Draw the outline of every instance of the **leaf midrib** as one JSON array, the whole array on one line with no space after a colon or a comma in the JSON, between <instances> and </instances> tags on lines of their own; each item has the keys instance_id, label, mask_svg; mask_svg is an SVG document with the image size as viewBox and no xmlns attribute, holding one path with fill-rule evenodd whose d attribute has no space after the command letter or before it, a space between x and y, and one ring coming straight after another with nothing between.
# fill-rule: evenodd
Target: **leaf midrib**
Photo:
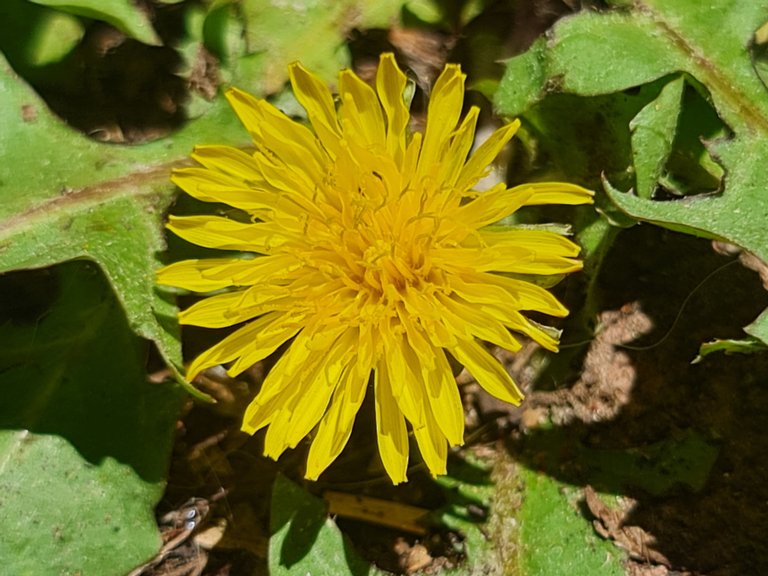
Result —
<instances>
[{"instance_id":1,"label":"leaf midrib","mask_svg":"<svg viewBox=\"0 0 768 576\"><path fill-rule=\"evenodd\" d=\"M727 102L734 114L727 113L730 122L739 124L738 129L753 133L756 129L764 134L768 134L768 117L762 109L754 104L746 94L738 89L739 82L731 82L712 61L705 56L706 51L698 48L690 43L686 37L673 27L663 14L645 2L639 0L635 5L638 11L650 19L682 54L694 63L694 69L700 72L704 77L698 79L708 87L710 91L719 95L722 101ZM724 110L718 110L722 114Z\"/></svg>"},{"instance_id":2,"label":"leaf midrib","mask_svg":"<svg viewBox=\"0 0 768 576\"><path fill-rule=\"evenodd\" d=\"M39 203L20 213L12 215L4 222L0 221L0 242L47 221L51 221L63 216L71 216L86 209L125 198L144 199L159 195L157 184L164 181L168 181L168 194L172 193L169 176L173 168L191 164L191 160L183 159L160 164L144 172L130 174L77 189L62 195Z\"/></svg>"}]
</instances>

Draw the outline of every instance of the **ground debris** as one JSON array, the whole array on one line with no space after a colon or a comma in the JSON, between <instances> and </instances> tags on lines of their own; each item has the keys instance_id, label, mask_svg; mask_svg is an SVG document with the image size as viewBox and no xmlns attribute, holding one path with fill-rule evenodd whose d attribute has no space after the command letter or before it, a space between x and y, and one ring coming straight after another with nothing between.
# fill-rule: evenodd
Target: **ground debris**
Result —
<instances>
[{"instance_id":1,"label":"ground debris","mask_svg":"<svg viewBox=\"0 0 768 576\"><path fill-rule=\"evenodd\" d=\"M590 512L594 515L593 526L598 534L604 538L612 540L620 547L628 552L631 558L649 563L659 564L669 567L669 560L662 554L654 549L655 538L639 526L628 526L624 524L628 513L635 506L631 499L624 498L629 508L612 508L606 505L592 487L588 485L584 489L585 501Z\"/></svg>"}]
</instances>

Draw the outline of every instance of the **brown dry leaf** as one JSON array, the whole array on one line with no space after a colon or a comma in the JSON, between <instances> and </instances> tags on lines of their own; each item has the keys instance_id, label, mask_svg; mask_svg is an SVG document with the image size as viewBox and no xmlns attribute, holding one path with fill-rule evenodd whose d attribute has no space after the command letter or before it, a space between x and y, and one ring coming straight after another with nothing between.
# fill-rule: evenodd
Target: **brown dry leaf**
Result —
<instances>
[{"instance_id":1,"label":"brown dry leaf","mask_svg":"<svg viewBox=\"0 0 768 576\"><path fill-rule=\"evenodd\" d=\"M329 514L362 521L401 530L415 535L425 535L427 531L423 521L429 512L429 510L397 502L346 493L331 491L327 491L322 495L328 504Z\"/></svg>"},{"instance_id":2,"label":"brown dry leaf","mask_svg":"<svg viewBox=\"0 0 768 576\"><path fill-rule=\"evenodd\" d=\"M447 61L450 51L456 43L456 38L436 31L420 28L406 28L395 26L390 29L388 39L402 55L407 65L416 75L418 86L427 92Z\"/></svg>"},{"instance_id":3,"label":"brown dry leaf","mask_svg":"<svg viewBox=\"0 0 768 576\"><path fill-rule=\"evenodd\" d=\"M398 562L402 570L407 574L412 574L426 568L432 564L433 560L426 547L418 543L411 546L406 540L400 538L395 544L394 549L398 556Z\"/></svg>"},{"instance_id":4,"label":"brown dry leaf","mask_svg":"<svg viewBox=\"0 0 768 576\"><path fill-rule=\"evenodd\" d=\"M712 246L715 252L727 256L739 255L739 260L743 266L756 272L760 277L763 287L768 291L768 264L755 255L735 245L721 241L713 241Z\"/></svg>"},{"instance_id":5,"label":"brown dry leaf","mask_svg":"<svg viewBox=\"0 0 768 576\"><path fill-rule=\"evenodd\" d=\"M638 526L623 526L627 514L627 510L613 509L605 504L591 486L586 486L584 490L586 504L590 511L595 517L593 524L596 532L604 538L613 540L617 546L627 551L632 559L668 566L670 562L665 556L652 548L656 541L653 536Z\"/></svg>"}]
</instances>

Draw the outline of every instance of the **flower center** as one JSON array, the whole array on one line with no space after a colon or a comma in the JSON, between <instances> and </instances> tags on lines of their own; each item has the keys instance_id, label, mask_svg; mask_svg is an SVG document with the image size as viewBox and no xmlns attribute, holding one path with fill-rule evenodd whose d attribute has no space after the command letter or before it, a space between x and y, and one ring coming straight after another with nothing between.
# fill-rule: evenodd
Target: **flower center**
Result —
<instances>
[{"instance_id":1,"label":"flower center","mask_svg":"<svg viewBox=\"0 0 768 576\"><path fill-rule=\"evenodd\" d=\"M383 205L372 206L372 201L364 202L352 217L339 213L312 228L318 233L307 235L306 241L311 247L311 256L308 263L322 273L326 282L337 284L344 292L347 305L354 303L348 312L359 318L375 322L387 317L396 318L398 308L402 309L408 291L433 292L442 284L442 274L430 264L429 254L434 241L435 218L422 218L410 207L397 199ZM341 308L347 308L340 302Z\"/></svg>"}]
</instances>

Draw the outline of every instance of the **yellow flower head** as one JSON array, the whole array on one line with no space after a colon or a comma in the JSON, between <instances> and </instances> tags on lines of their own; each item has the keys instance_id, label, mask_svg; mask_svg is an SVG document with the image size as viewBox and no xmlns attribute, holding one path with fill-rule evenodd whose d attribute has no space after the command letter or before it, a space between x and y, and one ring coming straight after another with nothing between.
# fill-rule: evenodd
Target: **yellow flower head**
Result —
<instances>
[{"instance_id":1,"label":"yellow flower head","mask_svg":"<svg viewBox=\"0 0 768 576\"><path fill-rule=\"evenodd\" d=\"M521 346L510 330L524 334L549 350L557 350L557 338L522 314L531 310L562 318L568 311L546 290L518 276L561 274L581 269L578 246L553 231L490 226L526 205L591 203L591 191L566 183L539 183L507 188L502 183L482 193L472 189L519 126L518 120L499 129L469 156L479 111L477 107L461 118L465 78L458 65L448 64L433 86L424 133L409 133L409 111L403 97L407 81L391 54L381 55L374 90L348 69L340 72L336 100L321 80L297 63L290 65L290 79L296 98L306 110L311 129L291 119L270 104L234 88L226 92L229 101L254 140L253 153L225 146L199 146L191 156L202 166L175 170L172 181L189 194L203 201L226 203L250 215L249 223L216 216L170 217L169 228L182 238L205 247L241 251L255 256L180 261L159 270L159 283L198 292L226 291L206 298L179 314L180 323L215 328L243 324L233 333L195 359L186 373L190 380L206 368L230 362L228 372L233 377L290 341L243 416L243 430L252 433L266 426L265 454L275 459L316 429L308 457L306 476L314 480L343 450L373 374L377 437L383 465L394 483L405 481L409 452L407 420L431 474L445 474L448 445L463 444L463 405L445 352L463 364L487 392L517 405L523 396L503 367L483 345L485 341L515 352Z\"/></svg>"}]
</instances>

